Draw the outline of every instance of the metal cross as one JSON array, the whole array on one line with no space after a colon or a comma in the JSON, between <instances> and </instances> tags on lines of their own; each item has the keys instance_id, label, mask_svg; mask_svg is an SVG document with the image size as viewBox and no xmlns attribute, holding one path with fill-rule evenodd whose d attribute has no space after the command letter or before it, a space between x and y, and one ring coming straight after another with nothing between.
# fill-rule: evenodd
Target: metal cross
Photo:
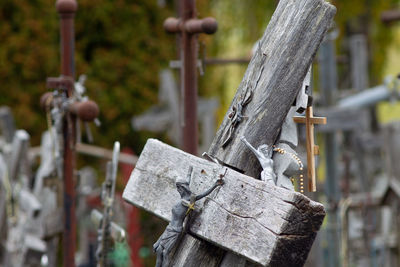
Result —
<instances>
[{"instance_id":1,"label":"metal cross","mask_svg":"<svg viewBox=\"0 0 400 267\"><path fill-rule=\"evenodd\" d=\"M217 31L217 23L215 19L210 17L202 19L196 19L197 14L195 4L195 0L180 0L180 18L169 18L165 20L164 25L165 30L170 33L179 33L180 47L180 58L182 63L181 72L181 87L183 111L183 123L182 127L183 133L183 150L195 155L197 154L197 145L198 141L197 128L198 130L197 121L197 51L198 47L197 40L197 35L201 33L212 34Z\"/></svg>"},{"instance_id":2,"label":"metal cross","mask_svg":"<svg viewBox=\"0 0 400 267\"><path fill-rule=\"evenodd\" d=\"M305 123L306 127L306 136L307 158L307 165L308 183L308 187L310 192L316 192L316 185L315 164L315 160L314 156L319 154L319 147L314 144L314 124L326 124L326 117L314 117L313 114L312 106L308 106L306 110L306 117L301 117L297 116L293 117L295 123Z\"/></svg>"},{"instance_id":3,"label":"metal cross","mask_svg":"<svg viewBox=\"0 0 400 267\"><path fill-rule=\"evenodd\" d=\"M49 78L47 81L47 86L62 94L62 101L61 106L68 111L60 119L62 131L63 145L62 168L58 168L62 170L64 194L64 220L63 243L63 266L70 267L75 267L76 226L75 205L75 181L76 179L74 171L76 163L75 147L76 139L76 122L77 118L84 121L89 121L93 120L93 116L97 117L98 108L96 104L85 101L80 103L76 101L69 102L73 100L74 90L75 65L74 56L74 18L78 5L76 0L56 0L56 8L60 18L60 28L61 78ZM55 103L51 103L51 92L42 96L41 102L50 108Z\"/></svg>"}]
</instances>

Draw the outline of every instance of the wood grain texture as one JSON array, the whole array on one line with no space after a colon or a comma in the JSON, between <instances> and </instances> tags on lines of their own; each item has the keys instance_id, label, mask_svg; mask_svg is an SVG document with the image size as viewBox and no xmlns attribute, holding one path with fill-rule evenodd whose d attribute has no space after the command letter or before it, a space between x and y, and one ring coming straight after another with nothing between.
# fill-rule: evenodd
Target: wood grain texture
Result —
<instances>
[{"instance_id":1,"label":"wood grain texture","mask_svg":"<svg viewBox=\"0 0 400 267\"><path fill-rule=\"evenodd\" d=\"M240 141L240 136L244 135L250 143L256 147L262 144L273 145L278 137L281 126L300 88L309 67L327 30L331 25L336 9L324 0L281 0L260 42L258 53L254 54L242 81L208 152L229 164L245 171L248 176L258 177L261 172L261 168L256 158ZM299 266L303 265L323 217L323 211L304 213L304 207L310 207L310 204L302 205L295 205L303 209L294 213L286 223L275 236L270 231L269 238L275 241L274 245L263 243L256 250L267 250L271 252L269 260L265 265L276 266ZM222 257L223 251L212 244L186 236L174 256L173 266L218 266L223 262ZM252 101L244 108L243 115L249 117L238 124L234 132L232 142L222 149L222 146L231 123L229 115L232 111L232 107L237 106L249 85L255 85ZM308 231L298 231L305 233L298 235L289 233L295 229L299 230L299 226L304 214L308 214L308 220L316 223L312 226L308 227ZM221 213L231 220L239 220L249 221L241 217L224 210L226 204L231 204L225 199L220 206ZM160 179L154 179L149 185L143 184L141 186L149 186L155 183L161 188L173 185L174 181L164 181ZM248 249L246 244L240 244L237 238L242 234L239 230L232 239L234 244L240 247L240 251ZM262 219L256 218L263 223L254 226L256 230L268 231L264 226ZM168 203L168 198L163 195L148 196L149 201L153 198L160 198ZM262 204L270 206L277 205L276 200L268 199ZM152 209L161 216L165 218L167 211ZM298 195L303 203L313 203L303 196ZM179 163L175 163L173 170L189 166L183 166ZM219 206L209 198L207 202L211 206ZM246 189L249 183L261 183L255 180L250 182L246 180ZM268 227L274 227L275 222L269 221ZM243 266L243 261L239 261L234 266ZM230 187L226 186L217 193L217 195ZM210 216L206 212L200 216ZM232 232L224 228L227 234ZM179 197L175 189L175 197ZM290 204L280 200L285 205ZM152 201L148 205L155 205ZM245 265L250 266L251 262Z\"/></svg>"},{"instance_id":2,"label":"wood grain texture","mask_svg":"<svg viewBox=\"0 0 400 267\"><path fill-rule=\"evenodd\" d=\"M229 168L224 178L225 184L221 187L216 189L210 196L199 202L202 211L192 216L193 221L190 226L190 232L202 239L210 242L244 257L263 266L268 266L274 263L286 264L286 266L297 266L305 261L308 251L323 220L325 213L322 204L311 201L301 194L277 187L272 187L265 183L234 171ZM176 188L175 183L177 179L185 179L189 166L193 166L193 174L190 186L193 192L198 194L210 187L224 170L221 166L181 151L154 139L149 139L132 174L123 194L125 200L158 216L168 221L171 219L171 207L181 200ZM208 248L206 243L200 243L195 240L189 240L189 247L197 247L197 250L186 250L181 246L184 250L181 254L191 254L184 257L176 257L181 263L173 266L203 266L209 266L211 260L215 264L221 260L222 252ZM212 254L204 264L205 257L202 253L198 253L200 248ZM195 261L193 257L203 257Z\"/></svg>"},{"instance_id":3,"label":"wood grain texture","mask_svg":"<svg viewBox=\"0 0 400 267\"><path fill-rule=\"evenodd\" d=\"M244 135L248 141L256 147L263 144L273 145L278 137L281 126L291 106L295 99L305 77L309 67L327 30L331 25L336 9L324 0L281 0L260 42L260 51L254 54L242 81L208 152L227 163L245 171L247 175L257 177L260 172L260 166L256 158L240 141L239 136ZM247 87L249 80L253 80L257 77L263 64L265 68L261 74L260 79L254 91L253 99L246 107L243 115L249 117L241 122L235 131L233 140L225 149L220 145L223 143L225 134L230 124L229 114Z\"/></svg>"},{"instance_id":4,"label":"wood grain texture","mask_svg":"<svg viewBox=\"0 0 400 267\"><path fill-rule=\"evenodd\" d=\"M260 42L260 51L253 56L243 79L208 152L209 154L217 157L225 162L242 170L249 176L258 177L261 172L261 167L256 158L240 141L240 136L244 135L250 143L256 147L265 143L269 145L274 144L279 134L281 126L301 86L308 69L324 36L331 25L337 9L323 0L281 0ZM260 79L254 91L253 99L246 107L243 115L249 118L240 123L235 131L232 142L226 147L222 148L226 132L230 124L229 115L236 104L246 89L249 80L254 80L263 64L265 69L261 74ZM299 250L307 254L312 243L311 242ZM186 245L185 250L191 250L190 246ZM239 261L235 266L244 266ZM210 244L215 252L218 248ZM193 251L199 246L195 245ZM245 266L252 265L247 262ZM207 266L219 266L211 264ZM199 266L203 263L197 262Z\"/></svg>"}]
</instances>

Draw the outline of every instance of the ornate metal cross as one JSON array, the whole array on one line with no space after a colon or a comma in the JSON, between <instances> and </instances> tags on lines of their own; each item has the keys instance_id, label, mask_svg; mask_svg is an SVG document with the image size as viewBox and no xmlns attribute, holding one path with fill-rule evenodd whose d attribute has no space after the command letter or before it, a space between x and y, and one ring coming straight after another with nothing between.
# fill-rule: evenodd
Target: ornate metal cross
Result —
<instances>
[{"instance_id":1,"label":"ornate metal cross","mask_svg":"<svg viewBox=\"0 0 400 267\"><path fill-rule=\"evenodd\" d=\"M58 91L59 103L65 113L57 115L60 120L63 141L62 154L62 158L59 171L62 171L62 176L64 184L64 220L63 243L63 266L74 267L75 265L76 225L75 206L75 181L76 179L74 171L76 163L75 147L76 141L75 131L77 118L86 121L90 121L97 117L98 107L94 102L88 101L80 103L73 101L74 89L75 66L74 59L74 18L78 5L76 0L56 0L56 8L60 18L60 28L61 78L50 78L46 81L48 86ZM57 104L52 97L50 92L42 96L41 103L50 108Z\"/></svg>"}]
</instances>

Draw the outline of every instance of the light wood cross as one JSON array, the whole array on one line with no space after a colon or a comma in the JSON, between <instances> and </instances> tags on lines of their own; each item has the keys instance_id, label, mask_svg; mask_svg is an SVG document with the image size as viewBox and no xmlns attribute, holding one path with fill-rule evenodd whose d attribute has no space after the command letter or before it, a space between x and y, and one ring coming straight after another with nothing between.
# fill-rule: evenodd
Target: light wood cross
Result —
<instances>
[{"instance_id":1,"label":"light wood cross","mask_svg":"<svg viewBox=\"0 0 400 267\"><path fill-rule=\"evenodd\" d=\"M326 117L313 117L313 111L312 106L308 106L306 110L306 116L304 117L297 116L293 118L296 123L305 123L306 129L306 136L307 158L307 165L308 183L308 187L310 192L316 192L316 185L315 162L315 155L319 155L319 146L315 145L314 140L314 124L326 124L327 122Z\"/></svg>"}]
</instances>

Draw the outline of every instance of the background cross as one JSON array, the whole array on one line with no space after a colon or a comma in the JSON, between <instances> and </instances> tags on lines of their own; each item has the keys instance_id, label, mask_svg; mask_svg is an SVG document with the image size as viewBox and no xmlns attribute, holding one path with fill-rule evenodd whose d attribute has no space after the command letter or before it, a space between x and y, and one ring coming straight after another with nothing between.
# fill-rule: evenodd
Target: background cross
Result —
<instances>
[{"instance_id":1,"label":"background cross","mask_svg":"<svg viewBox=\"0 0 400 267\"><path fill-rule=\"evenodd\" d=\"M213 34L217 29L217 23L215 19L210 17L202 19L197 19L195 0L180 0L180 18L168 18L164 23L164 27L168 33L179 33L179 39L181 67L181 88L183 111L181 115L183 116L182 124L183 136L183 150L195 155L197 154L198 133L197 118L197 55L198 49L197 34L202 33Z\"/></svg>"}]
</instances>

